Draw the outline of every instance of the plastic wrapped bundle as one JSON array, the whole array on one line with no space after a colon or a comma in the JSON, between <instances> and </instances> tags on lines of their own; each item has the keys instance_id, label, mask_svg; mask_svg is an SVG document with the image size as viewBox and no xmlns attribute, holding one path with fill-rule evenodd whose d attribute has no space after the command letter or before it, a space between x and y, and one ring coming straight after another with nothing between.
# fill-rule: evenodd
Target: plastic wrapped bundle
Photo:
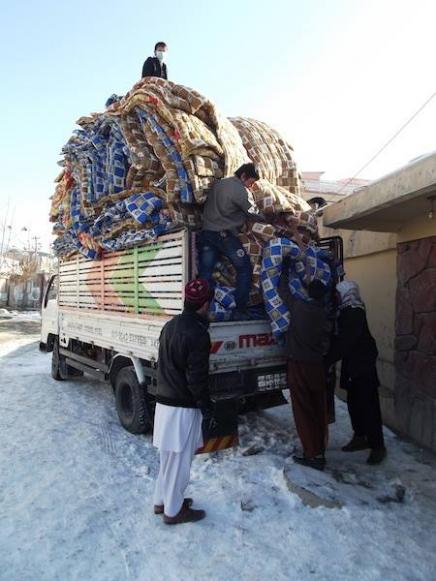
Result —
<instances>
[{"instance_id":1,"label":"plastic wrapped bundle","mask_svg":"<svg viewBox=\"0 0 436 581\"><path fill-rule=\"evenodd\" d=\"M302 253L301 260L291 261L288 274L289 288L291 293L296 299L303 300L309 300L307 288L310 283L315 280L319 280L329 287L332 277L332 268L330 264L331 260L329 256L323 249L313 246L308 246Z\"/></svg>"},{"instance_id":2,"label":"plastic wrapped bundle","mask_svg":"<svg viewBox=\"0 0 436 581\"><path fill-rule=\"evenodd\" d=\"M304 253L306 260L306 275L304 281L306 285L315 280L319 280L326 285L330 284L332 274L330 265L329 264L330 258L326 252L321 248L313 246L308 246Z\"/></svg>"},{"instance_id":3,"label":"plastic wrapped bundle","mask_svg":"<svg viewBox=\"0 0 436 581\"><path fill-rule=\"evenodd\" d=\"M258 164L262 175L270 182L263 180L257 189L258 205L267 210L273 223L277 213L305 211L307 207L300 207L304 202L297 196L300 184L294 161L292 148L272 129L260 122L238 118L231 121L225 118L211 101L194 90L162 79L150 77L140 81L124 97L110 96L105 112L79 118L79 127L63 149L64 173L59 179L52 205L51 220L56 224L56 236L67 235L64 243L56 246L67 251L77 250L77 240L72 242L79 233L93 233L94 222L116 203L136 193L143 195L157 187L160 191L156 194L162 201L162 207L172 214L174 224L186 224L193 228L201 226L201 204L205 201L208 190L216 179L231 175L243 163L251 160ZM126 222L125 230L131 230L131 225Z\"/></svg>"},{"instance_id":4,"label":"plastic wrapped bundle","mask_svg":"<svg viewBox=\"0 0 436 581\"><path fill-rule=\"evenodd\" d=\"M257 222L254 222L246 226L246 232L253 235L257 239L259 239L263 242L268 242L273 239L277 237L277 229L274 225L270 224Z\"/></svg>"},{"instance_id":5,"label":"plastic wrapped bundle","mask_svg":"<svg viewBox=\"0 0 436 581\"><path fill-rule=\"evenodd\" d=\"M62 173L57 177L50 216L57 237L54 247L60 257L79 252L89 258L98 259L103 250L120 250L152 241L165 232L184 226L196 230L202 226L202 205L207 198L209 189L217 179L232 175L243 163L254 161L263 177L253 187L253 201L266 216L267 224L248 220L239 237L251 261L253 273L249 305L259 305L262 301L264 245L270 247L276 239L294 240L302 247L318 237L316 218L308 205L300 196L301 186L292 148L279 134L263 123L245 118L226 119L211 101L194 90L167 80L151 77L140 80L124 97L112 95L106 104L106 111L78 119L79 128L63 148ZM230 289L235 287L236 273L231 264L223 258L214 273L215 280L224 287ZM280 304L269 310L278 330L282 329L285 312ZM233 308L214 300L216 316L224 320ZM316 273L321 271L313 256ZM297 274L294 278L304 284Z\"/></svg>"},{"instance_id":6,"label":"plastic wrapped bundle","mask_svg":"<svg viewBox=\"0 0 436 581\"><path fill-rule=\"evenodd\" d=\"M280 337L287 331L290 323L290 316L288 308L280 295L279 291L284 262L288 258L288 284L291 295L297 300L310 300L307 291L307 286L314 280L320 280L327 286L331 284L332 272L329 262L329 257L321 248L310 246L301 250L299 246L287 238L277 238L265 246L263 255L261 281L266 310L271 321L272 331L275 336Z\"/></svg>"},{"instance_id":7,"label":"plastic wrapped bundle","mask_svg":"<svg viewBox=\"0 0 436 581\"><path fill-rule=\"evenodd\" d=\"M271 325L273 334L278 337L282 336L286 331L289 325L290 317L288 308L284 303L279 293L280 278L282 273L283 260L288 256L298 261L301 257L301 251L297 244L285 238L278 238L271 241L264 249L262 264L261 282L266 311L271 321Z\"/></svg>"},{"instance_id":8,"label":"plastic wrapped bundle","mask_svg":"<svg viewBox=\"0 0 436 581\"><path fill-rule=\"evenodd\" d=\"M226 287L235 287L236 277L236 272L233 266L228 259L223 257L215 266L215 269L213 275L214 280L219 284Z\"/></svg>"},{"instance_id":9,"label":"plastic wrapped bundle","mask_svg":"<svg viewBox=\"0 0 436 581\"><path fill-rule=\"evenodd\" d=\"M125 200L126 211L136 220L141 224L145 224L151 220L155 214L159 222L159 212L163 206L163 201L151 192L134 194Z\"/></svg>"},{"instance_id":10,"label":"plastic wrapped bundle","mask_svg":"<svg viewBox=\"0 0 436 581\"><path fill-rule=\"evenodd\" d=\"M260 172L261 177L271 183L284 188L288 191L295 194L300 194L301 186L301 181L299 176L294 158L294 153L292 147L274 130L264 123L253 119L239 117L230 119L238 130L242 138L243 143L249 157L258 168Z\"/></svg>"},{"instance_id":11,"label":"plastic wrapped bundle","mask_svg":"<svg viewBox=\"0 0 436 581\"><path fill-rule=\"evenodd\" d=\"M292 213L294 216L297 212L306 211L310 211L310 206L301 197L290 192L285 188L273 183L269 182L264 179L259 179L253 186L252 191L257 207L266 215L275 215L281 213Z\"/></svg>"},{"instance_id":12,"label":"plastic wrapped bundle","mask_svg":"<svg viewBox=\"0 0 436 581\"><path fill-rule=\"evenodd\" d=\"M198 211L192 205L204 203L208 189L215 180L225 175L230 175L248 158L236 128L219 113L210 101L193 90L161 79L147 78L138 83L124 98L112 97L107 101L107 110L103 113L80 118L78 122L80 126L63 149L65 170L58 183L51 210L51 220L56 223L56 235L66 239L55 247L58 253L66 254L81 248L77 236L83 232L98 232L99 218L118 202L137 192L143 196L156 184L162 184L159 194L163 207L173 215L173 225L184 224L198 228L201 224ZM131 234L131 225L126 222L124 229Z\"/></svg>"},{"instance_id":13,"label":"plastic wrapped bundle","mask_svg":"<svg viewBox=\"0 0 436 581\"><path fill-rule=\"evenodd\" d=\"M184 204L182 205L168 205L168 213L170 216L172 221L175 226L180 226L184 225L192 229L197 229L201 226L202 222L202 218L201 209L197 206L192 204L188 205Z\"/></svg>"},{"instance_id":14,"label":"plastic wrapped bundle","mask_svg":"<svg viewBox=\"0 0 436 581\"><path fill-rule=\"evenodd\" d=\"M116 237L113 237L101 240L101 246L106 250L115 251L152 241L165 232L165 227L163 224L159 224L153 228L146 230L136 230L132 229L124 231Z\"/></svg>"},{"instance_id":15,"label":"plastic wrapped bundle","mask_svg":"<svg viewBox=\"0 0 436 581\"><path fill-rule=\"evenodd\" d=\"M227 310L236 308L236 304L234 295L235 289L233 288L222 286L217 284L214 291L214 300Z\"/></svg>"},{"instance_id":16,"label":"plastic wrapped bundle","mask_svg":"<svg viewBox=\"0 0 436 581\"><path fill-rule=\"evenodd\" d=\"M227 287L219 284L216 284L214 291L214 297L211 303L209 313L210 319L216 322L221 322L230 320L232 315L232 310L234 310L236 306L234 295L234 288Z\"/></svg>"}]
</instances>

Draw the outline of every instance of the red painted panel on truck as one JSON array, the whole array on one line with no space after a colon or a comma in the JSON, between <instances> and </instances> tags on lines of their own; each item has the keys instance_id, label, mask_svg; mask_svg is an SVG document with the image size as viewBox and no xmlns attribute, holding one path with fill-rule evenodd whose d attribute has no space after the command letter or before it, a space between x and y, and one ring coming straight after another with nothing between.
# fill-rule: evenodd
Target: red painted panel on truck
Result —
<instances>
[{"instance_id":1,"label":"red painted panel on truck","mask_svg":"<svg viewBox=\"0 0 436 581\"><path fill-rule=\"evenodd\" d=\"M263 333L259 334L255 334L239 335L239 348L262 347L270 346L276 343L275 342L272 333Z\"/></svg>"}]
</instances>

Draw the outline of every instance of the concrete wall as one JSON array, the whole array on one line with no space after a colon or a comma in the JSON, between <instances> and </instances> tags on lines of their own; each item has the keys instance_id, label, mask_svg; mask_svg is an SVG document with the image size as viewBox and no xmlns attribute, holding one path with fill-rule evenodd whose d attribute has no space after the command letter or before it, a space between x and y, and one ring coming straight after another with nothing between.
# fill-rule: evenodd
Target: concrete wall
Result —
<instances>
[{"instance_id":1,"label":"concrete wall","mask_svg":"<svg viewBox=\"0 0 436 581\"><path fill-rule=\"evenodd\" d=\"M0 307L3 307L7 305L8 293L8 279L5 277L0 277Z\"/></svg>"},{"instance_id":2,"label":"concrete wall","mask_svg":"<svg viewBox=\"0 0 436 581\"><path fill-rule=\"evenodd\" d=\"M43 291L48 275L39 273L35 275L30 279L26 281L22 281L14 279L6 279L4 283L0 280L0 305L12 308L27 309L36 309L40 308L42 299Z\"/></svg>"}]
</instances>

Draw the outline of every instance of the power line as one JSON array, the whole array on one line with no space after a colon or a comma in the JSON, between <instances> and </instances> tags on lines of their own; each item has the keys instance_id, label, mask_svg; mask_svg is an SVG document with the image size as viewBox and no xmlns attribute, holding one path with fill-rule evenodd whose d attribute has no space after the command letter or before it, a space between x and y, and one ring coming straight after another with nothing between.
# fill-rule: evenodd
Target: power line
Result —
<instances>
[{"instance_id":1,"label":"power line","mask_svg":"<svg viewBox=\"0 0 436 581\"><path fill-rule=\"evenodd\" d=\"M392 143L396 138L421 112L431 101L436 95L436 90L419 108L394 134L370 159L370 160L363 165L353 176L353 177L346 181L342 188L337 192L339 194L365 169Z\"/></svg>"}]
</instances>

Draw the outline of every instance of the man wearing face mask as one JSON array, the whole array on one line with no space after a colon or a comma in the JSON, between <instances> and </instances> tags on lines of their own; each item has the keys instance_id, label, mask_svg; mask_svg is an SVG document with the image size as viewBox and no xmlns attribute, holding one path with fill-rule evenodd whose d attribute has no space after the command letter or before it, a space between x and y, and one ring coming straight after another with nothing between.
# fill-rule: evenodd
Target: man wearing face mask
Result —
<instances>
[{"instance_id":1,"label":"man wearing face mask","mask_svg":"<svg viewBox=\"0 0 436 581\"><path fill-rule=\"evenodd\" d=\"M158 42L155 46L154 51L154 57L148 57L143 66L142 71L142 78L147 77L157 77L161 78L168 79L167 72L167 67L164 61L167 51L167 47L166 43L162 42Z\"/></svg>"}]
</instances>

